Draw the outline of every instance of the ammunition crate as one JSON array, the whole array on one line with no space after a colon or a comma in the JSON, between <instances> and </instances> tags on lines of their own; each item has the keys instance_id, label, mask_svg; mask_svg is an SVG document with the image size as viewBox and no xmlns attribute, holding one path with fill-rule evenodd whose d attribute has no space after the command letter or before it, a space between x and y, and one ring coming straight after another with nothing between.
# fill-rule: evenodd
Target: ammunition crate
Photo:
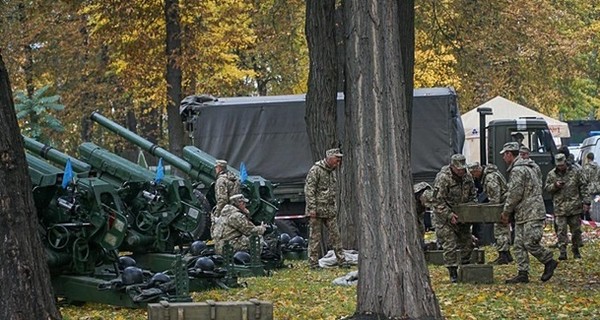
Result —
<instances>
[{"instance_id":1,"label":"ammunition crate","mask_svg":"<svg viewBox=\"0 0 600 320\"><path fill-rule=\"evenodd\" d=\"M431 264L436 265L444 265L443 254L443 250L429 250L424 252L426 261ZM471 261L469 261L473 264L481 264L485 263L485 253L484 249L477 249L479 248L473 250L471 257Z\"/></svg>"},{"instance_id":2,"label":"ammunition crate","mask_svg":"<svg viewBox=\"0 0 600 320\"><path fill-rule=\"evenodd\" d=\"M458 282L465 283L486 284L490 284L494 282L493 277L493 266L486 264L480 264L476 265L470 264L472 265L463 265L459 266L458 273Z\"/></svg>"},{"instance_id":3,"label":"ammunition crate","mask_svg":"<svg viewBox=\"0 0 600 320\"><path fill-rule=\"evenodd\" d=\"M203 302L177 303L170 303L164 301L160 303L148 304L148 319L151 320L244 320L273 320L273 304L270 302L252 299L248 301L230 301L218 302L210 300Z\"/></svg>"},{"instance_id":4,"label":"ammunition crate","mask_svg":"<svg viewBox=\"0 0 600 320\"><path fill-rule=\"evenodd\" d=\"M503 208L503 204L478 204L472 203L474 204L463 204L453 207L453 211L458 215L458 221L462 223L500 223L500 215Z\"/></svg>"}]
</instances>

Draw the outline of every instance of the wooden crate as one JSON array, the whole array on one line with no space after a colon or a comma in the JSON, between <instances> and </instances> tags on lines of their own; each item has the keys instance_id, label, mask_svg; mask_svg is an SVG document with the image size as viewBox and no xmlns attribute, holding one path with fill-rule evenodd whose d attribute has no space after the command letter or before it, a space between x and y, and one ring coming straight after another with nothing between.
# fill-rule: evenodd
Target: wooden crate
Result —
<instances>
[{"instance_id":1,"label":"wooden crate","mask_svg":"<svg viewBox=\"0 0 600 320\"><path fill-rule=\"evenodd\" d=\"M504 204L491 204L487 203L483 204L474 204L463 204L453 207L454 212L459 216L458 221L464 223L500 223L500 215L502 211Z\"/></svg>"},{"instance_id":2,"label":"wooden crate","mask_svg":"<svg viewBox=\"0 0 600 320\"><path fill-rule=\"evenodd\" d=\"M164 301L153 304L148 304L148 319L151 320L273 320L273 303L266 301L261 301L254 299L247 301L228 301L218 302L210 300L203 302L177 303L171 303Z\"/></svg>"}]
</instances>

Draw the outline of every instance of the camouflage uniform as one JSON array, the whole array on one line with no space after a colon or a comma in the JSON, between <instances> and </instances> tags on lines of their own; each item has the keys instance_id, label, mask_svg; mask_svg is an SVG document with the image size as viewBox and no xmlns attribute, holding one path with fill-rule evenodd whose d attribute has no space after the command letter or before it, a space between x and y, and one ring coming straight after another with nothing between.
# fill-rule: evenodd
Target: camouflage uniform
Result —
<instances>
[{"instance_id":1,"label":"camouflage uniform","mask_svg":"<svg viewBox=\"0 0 600 320\"><path fill-rule=\"evenodd\" d=\"M475 202L476 196L476 191L473 179L468 170L462 178L454 174L449 165L443 167L436 177L434 182L433 207L435 218L436 237L442 243L444 262L447 267L455 267L459 264L458 257L458 250L461 250L461 255L460 262L465 263L470 262L471 254L473 250L473 244L470 224L458 223L454 226L451 222L452 206L470 202Z\"/></svg>"},{"instance_id":2,"label":"camouflage uniform","mask_svg":"<svg viewBox=\"0 0 600 320\"><path fill-rule=\"evenodd\" d=\"M582 209L582 196L587 199L586 192L586 187L582 179L580 170L568 165L566 171L562 172L554 168L548 174L545 185L545 189L553 196L554 214L557 225L558 244L562 256L566 257L566 249L568 241L567 228L570 228L572 235L573 250L577 250L581 245L581 230L580 213ZM559 181L564 182L564 186L560 188L556 186Z\"/></svg>"},{"instance_id":3,"label":"camouflage uniform","mask_svg":"<svg viewBox=\"0 0 600 320\"><path fill-rule=\"evenodd\" d=\"M216 207L213 214L214 215L213 219L219 216L224 207L229 203L229 198L234 195L240 193L240 182L236 175L229 171L224 170L219 173L215 185L215 189Z\"/></svg>"},{"instance_id":4,"label":"camouflage uniform","mask_svg":"<svg viewBox=\"0 0 600 320\"><path fill-rule=\"evenodd\" d=\"M313 266L318 266L319 254L319 248L322 242L322 227L327 228L329 241L333 247L339 264L345 263L345 257L343 253L337 219L337 208L336 204L337 188L336 175L335 171L328 166L325 160L320 160L314 164L307 174L304 190L305 194L306 208L307 213L312 211L316 212L316 218L310 218L310 230L308 250L309 250L309 263Z\"/></svg>"},{"instance_id":5,"label":"camouflage uniform","mask_svg":"<svg viewBox=\"0 0 600 320\"><path fill-rule=\"evenodd\" d=\"M214 229L215 237L219 240L215 240L215 252L222 255L224 244L228 241L233 248L234 252L243 250L249 252L249 238L252 234L263 235L266 229L262 226L255 226L243 212L233 205L228 204L222 210L221 215L218 219L220 223Z\"/></svg>"},{"instance_id":6,"label":"camouflage uniform","mask_svg":"<svg viewBox=\"0 0 600 320\"><path fill-rule=\"evenodd\" d=\"M413 188L416 198L416 208L418 227L422 240L425 234L424 215L428 208L432 208L433 195L433 191L431 186L425 182L421 182L414 185Z\"/></svg>"},{"instance_id":7,"label":"camouflage uniform","mask_svg":"<svg viewBox=\"0 0 600 320\"><path fill-rule=\"evenodd\" d=\"M600 194L600 167L597 163L593 161L588 161L583 167L581 172L582 180L586 188L586 193L587 198L583 200L592 201L591 197L594 195Z\"/></svg>"},{"instance_id":8,"label":"camouflage uniform","mask_svg":"<svg viewBox=\"0 0 600 320\"><path fill-rule=\"evenodd\" d=\"M528 273L529 269L529 258L528 253L530 253L543 264L545 264L553 260L552 252L541 245L540 243L543 233L543 225L545 218L545 209L542 194L542 182L536 171L533 160L516 157L514 161L507 170L509 175L508 188L503 212L514 214L515 228L515 241L513 246L519 272Z\"/></svg>"},{"instance_id":9,"label":"camouflage uniform","mask_svg":"<svg viewBox=\"0 0 600 320\"><path fill-rule=\"evenodd\" d=\"M482 179L483 191L487 196L490 203L497 204L504 202L505 196L507 189L507 184L504 178L500 173L496 165L488 164L484 170ZM510 247L510 227L497 222L494 226L494 236L496 240L496 246L498 251L501 252L509 251Z\"/></svg>"}]
</instances>

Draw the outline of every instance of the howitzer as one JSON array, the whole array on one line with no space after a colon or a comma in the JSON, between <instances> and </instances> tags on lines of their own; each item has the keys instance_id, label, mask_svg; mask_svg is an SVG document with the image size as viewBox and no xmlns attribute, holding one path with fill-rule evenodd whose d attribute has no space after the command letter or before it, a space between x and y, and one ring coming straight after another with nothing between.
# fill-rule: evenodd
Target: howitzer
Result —
<instances>
[{"instance_id":1,"label":"howitzer","mask_svg":"<svg viewBox=\"0 0 600 320\"><path fill-rule=\"evenodd\" d=\"M157 157L161 157L165 161L185 173L197 184L202 184L208 188L206 196L212 207L217 203L214 196L214 184L216 180L214 170L216 159L212 156L193 146L186 146L183 150L183 159L171 153L157 145L139 136L105 117L97 112L93 112L90 117L94 121L144 150ZM250 200L247 207L250 212L252 220L257 224L261 222L273 223L278 207L278 202L273 195L273 186L270 181L258 176L250 176L242 184L242 191L246 197ZM230 166L227 169L239 176L239 171Z\"/></svg>"},{"instance_id":2,"label":"howitzer","mask_svg":"<svg viewBox=\"0 0 600 320\"><path fill-rule=\"evenodd\" d=\"M122 209L122 204L113 187L106 183L94 178L81 178L68 184L66 190L61 187L64 171L57 168L43 160L30 154L26 154L28 165L29 173L33 186L33 195L41 227L41 235L47 253L50 270L54 274L92 274L97 264L103 262L116 259L116 249L121 245L127 230L127 221Z\"/></svg>"},{"instance_id":3,"label":"howitzer","mask_svg":"<svg viewBox=\"0 0 600 320\"><path fill-rule=\"evenodd\" d=\"M120 249L137 253L146 252L171 252L175 242L179 240L180 232L191 233L191 238L196 238L206 228L207 209L202 207L190 194L191 187L188 182L176 177L165 176L160 183L156 183L154 173L95 145L87 143L80 146L79 150L86 161L71 161L74 171L86 175L93 175L106 182L110 183L116 189L125 206L130 227L125 241ZM24 137L26 149L64 166L69 156L51 147L38 142L32 139Z\"/></svg>"}]
</instances>

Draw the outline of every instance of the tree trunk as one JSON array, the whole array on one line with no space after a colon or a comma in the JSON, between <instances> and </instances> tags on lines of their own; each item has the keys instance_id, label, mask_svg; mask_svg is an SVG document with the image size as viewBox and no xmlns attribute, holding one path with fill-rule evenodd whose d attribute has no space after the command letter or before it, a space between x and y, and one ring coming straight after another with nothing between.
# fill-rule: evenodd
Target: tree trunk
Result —
<instances>
[{"instance_id":1,"label":"tree trunk","mask_svg":"<svg viewBox=\"0 0 600 320\"><path fill-rule=\"evenodd\" d=\"M179 106L182 99L181 95L182 91L182 72L178 61L181 51L181 29L179 19L179 0L165 0L166 38L166 44L167 66L166 71L167 93L167 108L168 124L169 150L176 155L181 156L182 152L182 142L184 138L183 125L179 113Z\"/></svg>"},{"instance_id":2,"label":"tree trunk","mask_svg":"<svg viewBox=\"0 0 600 320\"><path fill-rule=\"evenodd\" d=\"M337 62L335 28L335 0L306 0L306 23L305 28L309 52L310 65L308 85L308 91L306 97L306 112L305 117L312 155L315 161L324 157L325 151L330 148L339 146L340 142L337 136L336 100L337 96Z\"/></svg>"},{"instance_id":3,"label":"tree trunk","mask_svg":"<svg viewBox=\"0 0 600 320\"><path fill-rule=\"evenodd\" d=\"M412 99L407 83L412 81L412 75L405 79L404 63L413 64L413 57L402 57L402 44L407 33L400 29L409 27L407 21L412 20L413 11L401 8L400 1L368 0L349 0L344 3L347 29L346 62L346 108L352 111L352 125L347 132L354 132L353 156L355 161L353 168L356 173L356 194L361 196L357 210L360 229L360 240L359 279L357 291L357 318L406 318L421 319L442 318L439 305L431 287L429 275L419 240L415 210L411 179L408 100Z\"/></svg>"},{"instance_id":4,"label":"tree trunk","mask_svg":"<svg viewBox=\"0 0 600 320\"><path fill-rule=\"evenodd\" d=\"M17 122L7 70L0 54L0 237L1 241L0 250L0 278L3 282L0 286L0 319L61 319L60 314L54 303L54 297L44 250L38 232L38 220L34 206L31 183L27 171L27 165L25 160L24 147Z\"/></svg>"}]
</instances>

